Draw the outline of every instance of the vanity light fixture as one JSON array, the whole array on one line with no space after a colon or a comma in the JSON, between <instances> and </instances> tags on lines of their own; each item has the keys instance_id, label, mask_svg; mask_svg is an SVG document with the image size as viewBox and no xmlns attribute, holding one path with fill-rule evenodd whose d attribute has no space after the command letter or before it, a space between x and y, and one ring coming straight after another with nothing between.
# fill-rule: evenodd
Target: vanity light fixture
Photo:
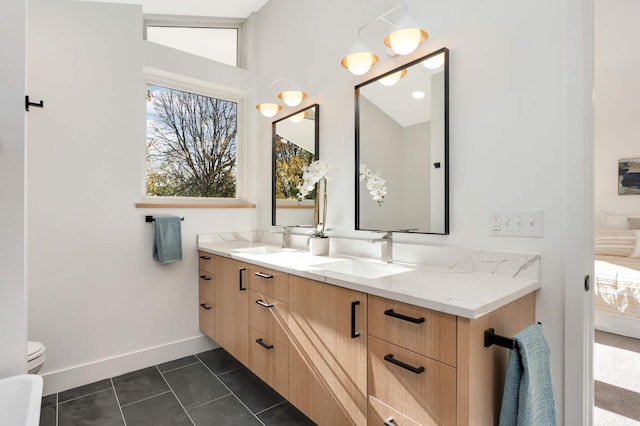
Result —
<instances>
[{"instance_id":1,"label":"vanity light fixture","mask_svg":"<svg viewBox=\"0 0 640 426\"><path fill-rule=\"evenodd\" d=\"M387 86L392 86L394 85L402 78L407 74L407 69L403 69L399 71L382 78L379 81L382 85Z\"/></svg>"},{"instance_id":2,"label":"vanity light fixture","mask_svg":"<svg viewBox=\"0 0 640 426\"><path fill-rule=\"evenodd\" d=\"M384 44L393 51L396 55L407 55L415 51L428 37L427 32L419 26L409 14L406 0L402 4L398 5L362 27L358 31L358 36L356 41L345 56L341 59L341 65L355 75L362 75L369 71L378 61L378 56L364 44L360 35L362 30L377 21L383 21L392 26L392 30L384 39ZM404 12L395 24L386 19L388 15L396 11L403 6Z\"/></svg>"},{"instance_id":3,"label":"vanity light fixture","mask_svg":"<svg viewBox=\"0 0 640 426\"><path fill-rule=\"evenodd\" d=\"M384 42L385 46L390 47L397 55L408 55L415 51L419 45L426 41L428 37L428 33L417 24L413 18L408 14L406 0L404 6L405 10L403 15L399 19L393 26L392 31L385 37Z\"/></svg>"},{"instance_id":4,"label":"vanity light fixture","mask_svg":"<svg viewBox=\"0 0 640 426\"><path fill-rule=\"evenodd\" d=\"M422 65L428 69L432 69L432 70L440 68L444 63L444 54L440 54L427 59L422 62Z\"/></svg>"},{"instance_id":5,"label":"vanity light fixture","mask_svg":"<svg viewBox=\"0 0 640 426\"><path fill-rule=\"evenodd\" d=\"M261 103L256 105L256 109L258 109L263 116L268 118L272 117L278 113L282 108L282 106L276 103Z\"/></svg>"}]
</instances>

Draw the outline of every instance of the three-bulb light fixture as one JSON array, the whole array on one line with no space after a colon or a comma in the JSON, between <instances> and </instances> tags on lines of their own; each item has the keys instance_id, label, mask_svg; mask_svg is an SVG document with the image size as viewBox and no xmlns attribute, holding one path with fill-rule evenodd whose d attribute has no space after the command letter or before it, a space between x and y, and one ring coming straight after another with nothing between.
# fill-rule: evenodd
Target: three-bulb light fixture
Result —
<instances>
[{"instance_id":1,"label":"three-bulb light fixture","mask_svg":"<svg viewBox=\"0 0 640 426\"><path fill-rule=\"evenodd\" d=\"M357 40L348 52L346 56L342 58L341 65L355 75L362 75L369 71L379 60L378 56L369 48L365 45L361 38L360 34L363 29L378 20L382 20L392 25L391 30L384 39L385 46L391 49L396 55L408 55L414 52L428 37L427 32L423 29L412 19L408 13L406 0L401 5L397 6L363 27L359 28ZM394 24L384 18L401 7L404 7L404 12L400 18ZM397 75L394 82L392 76L387 77L390 86L405 75Z\"/></svg>"}]
</instances>

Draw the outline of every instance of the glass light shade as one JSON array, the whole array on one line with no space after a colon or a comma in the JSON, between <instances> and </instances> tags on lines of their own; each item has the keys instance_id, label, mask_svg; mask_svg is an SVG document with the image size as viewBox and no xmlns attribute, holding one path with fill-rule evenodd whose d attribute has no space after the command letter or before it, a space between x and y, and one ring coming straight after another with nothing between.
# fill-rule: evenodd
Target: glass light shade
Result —
<instances>
[{"instance_id":1,"label":"glass light shade","mask_svg":"<svg viewBox=\"0 0 640 426\"><path fill-rule=\"evenodd\" d=\"M272 117L278 113L282 108L282 106L278 104L274 103L261 103L257 105L256 106L256 107L264 117Z\"/></svg>"},{"instance_id":2,"label":"glass light shade","mask_svg":"<svg viewBox=\"0 0 640 426\"><path fill-rule=\"evenodd\" d=\"M379 58L364 44L359 37L354 44L349 50L347 54L341 61L341 65L355 75L362 75L369 71L378 61Z\"/></svg>"},{"instance_id":3,"label":"glass light shade","mask_svg":"<svg viewBox=\"0 0 640 426\"><path fill-rule=\"evenodd\" d=\"M384 42L385 45L393 50L397 55L407 55L416 50L418 46L428 38L427 32L420 27L406 12L394 26L393 31L385 37Z\"/></svg>"},{"instance_id":4,"label":"glass light shade","mask_svg":"<svg viewBox=\"0 0 640 426\"><path fill-rule=\"evenodd\" d=\"M298 123L302 121L307 115L308 113L307 111L303 111L290 117L289 120L294 123Z\"/></svg>"},{"instance_id":5,"label":"glass light shade","mask_svg":"<svg viewBox=\"0 0 640 426\"><path fill-rule=\"evenodd\" d=\"M407 74L407 71L408 70L404 69L389 75L380 79L379 81L382 85L387 86L392 86L396 84L399 80Z\"/></svg>"},{"instance_id":6,"label":"glass light shade","mask_svg":"<svg viewBox=\"0 0 640 426\"><path fill-rule=\"evenodd\" d=\"M444 57L443 53L438 55L430 58L422 62L423 66L427 68L428 69L437 69L441 67L444 63Z\"/></svg>"},{"instance_id":7,"label":"glass light shade","mask_svg":"<svg viewBox=\"0 0 640 426\"><path fill-rule=\"evenodd\" d=\"M298 106L307 95L305 92L298 90L287 90L289 91L284 91L278 95L278 98L282 100L285 104L291 107Z\"/></svg>"}]
</instances>

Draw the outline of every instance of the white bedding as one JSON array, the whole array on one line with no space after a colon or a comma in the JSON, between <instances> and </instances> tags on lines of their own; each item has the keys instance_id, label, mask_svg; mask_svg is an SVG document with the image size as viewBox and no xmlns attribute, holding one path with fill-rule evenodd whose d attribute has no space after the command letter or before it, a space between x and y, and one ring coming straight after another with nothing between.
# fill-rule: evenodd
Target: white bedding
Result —
<instances>
[{"instance_id":1,"label":"white bedding","mask_svg":"<svg viewBox=\"0 0 640 426\"><path fill-rule=\"evenodd\" d=\"M611 313L640 319L640 258L635 258L623 256L595 255L595 273L594 304L595 309Z\"/></svg>"}]
</instances>

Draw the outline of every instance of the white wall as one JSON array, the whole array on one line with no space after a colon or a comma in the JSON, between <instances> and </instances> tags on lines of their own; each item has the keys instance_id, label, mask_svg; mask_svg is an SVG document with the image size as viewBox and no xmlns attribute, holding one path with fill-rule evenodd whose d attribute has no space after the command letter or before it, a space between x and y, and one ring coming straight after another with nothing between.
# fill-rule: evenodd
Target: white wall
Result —
<instances>
[{"instance_id":1,"label":"white wall","mask_svg":"<svg viewBox=\"0 0 640 426\"><path fill-rule=\"evenodd\" d=\"M569 413L582 409L580 387L565 394L565 384L570 388L575 384L573 375L566 373L573 382L565 383L565 336L564 332L565 316L565 272L570 269L580 276L583 266L575 267L583 253L565 264L565 255L574 243L564 239L568 233L565 212L574 200L581 201L587 184L565 173L565 166L574 153L582 151L585 99L574 94L582 89L585 46L584 26L586 2L546 0L539 2L408 1L409 9L414 18L425 26L430 35L429 41L409 57L387 57L381 44L377 46L380 62L369 74L359 77L350 75L338 63L355 39L359 28L397 4L394 0L302 2L289 0L270 0L257 16L256 31L260 35L256 52L259 65L257 91L266 94L268 83L279 76L292 74L309 93L308 103L320 103L323 113L320 132L322 158L331 163L333 184L329 197L328 225L343 233L354 233L353 202L353 89L355 85L413 59L443 47L450 48L450 154L451 234L447 236L405 236L409 240L438 245L460 246L542 253L542 288L537 297L537 319L543 323L551 347L554 385L559 419L563 420L565 403ZM542 208L544 212L544 238L535 239L488 237L488 210ZM259 143L267 153L269 135L268 122L260 122ZM267 212L261 212L260 223L268 223ZM269 191L266 178L261 191Z\"/></svg>"},{"instance_id":2,"label":"white wall","mask_svg":"<svg viewBox=\"0 0 640 426\"><path fill-rule=\"evenodd\" d=\"M0 64L0 204L2 211L0 218L0 340L2 349L0 351L0 378L26 372L26 340L27 333L26 286L25 195L25 114L24 107L25 85L26 7L26 2L22 0L4 0L0 17L0 50L2 57Z\"/></svg>"},{"instance_id":3,"label":"white wall","mask_svg":"<svg viewBox=\"0 0 640 426\"><path fill-rule=\"evenodd\" d=\"M48 350L45 368L45 394L175 357L182 350L210 347L198 329L196 234L200 233L254 229L256 225L256 209L135 209L134 204L141 201L144 159L144 89L142 68L146 66L234 87L239 95L253 92L253 80L248 73L155 46L145 45L141 39L142 12L139 6L88 3L65 0L31 0L29 10L29 85L34 96L44 99L46 108L31 113L29 124L28 256L29 338L43 342ZM183 215L183 262L162 266L151 259L153 225L143 222L145 215ZM248 144L242 152L245 156L243 165L248 171L243 183L244 193L255 201L255 160L251 160L253 115L251 102L245 102L243 112L248 122L244 129ZM95 364L94 368L82 369L84 364ZM129 353L131 361L122 361Z\"/></svg>"},{"instance_id":4,"label":"white wall","mask_svg":"<svg viewBox=\"0 0 640 426\"><path fill-rule=\"evenodd\" d=\"M640 40L640 28L637 24L640 19L640 2L633 0L595 0L595 60L594 64L595 82L595 158L594 167L595 189L595 208L598 213L604 211L626 213L640 213L640 195L618 195L618 160L626 158L640 158L640 82L637 71L640 67L640 55L637 48L637 40Z\"/></svg>"}]
</instances>

